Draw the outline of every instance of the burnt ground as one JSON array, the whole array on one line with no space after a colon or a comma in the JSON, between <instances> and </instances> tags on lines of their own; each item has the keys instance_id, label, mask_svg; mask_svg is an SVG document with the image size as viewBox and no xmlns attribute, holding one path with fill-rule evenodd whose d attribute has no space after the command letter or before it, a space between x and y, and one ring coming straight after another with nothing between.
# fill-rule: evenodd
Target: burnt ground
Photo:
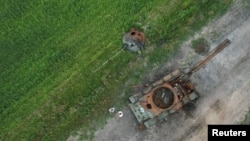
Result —
<instances>
[{"instance_id":1,"label":"burnt ground","mask_svg":"<svg viewBox=\"0 0 250 141\"><path fill-rule=\"evenodd\" d=\"M196 90L200 95L199 99L187 105L182 109L175 113L169 116L168 120L157 124L151 128L143 131L139 131L136 119L128 107L123 108L124 115L121 119L115 117L108 119L107 123L103 128L96 131L94 141L163 141L167 140L172 141L178 141L182 140L189 141L200 141L207 140L207 124L235 124L242 120L242 119L250 106L249 98L250 100L250 41L250 8L243 3L247 1L235 0L234 4L227 13L212 21L206 26L196 33L194 37L190 37L182 46L175 56L167 63L157 70L160 75L170 68L184 67L191 66L203 58L206 52L200 53L191 48L191 42L196 39L201 38L206 39L206 43L209 44L209 51L214 48L225 39L229 39L232 43L224 49L203 67L191 76L190 80L194 83ZM148 78L156 74L152 72L152 74L148 74ZM74 138L70 138L67 140L74 140Z\"/></svg>"}]
</instances>

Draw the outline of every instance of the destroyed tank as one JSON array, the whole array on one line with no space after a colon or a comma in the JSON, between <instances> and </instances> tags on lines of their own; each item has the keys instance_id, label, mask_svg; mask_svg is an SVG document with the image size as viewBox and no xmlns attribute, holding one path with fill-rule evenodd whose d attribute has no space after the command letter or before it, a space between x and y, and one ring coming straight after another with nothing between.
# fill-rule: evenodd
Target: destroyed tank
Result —
<instances>
[{"instance_id":1,"label":"destroyed tank","mask_svg":"<svg viewBox=\"0 0 250 141\"><path fill-rule=\"evenodd\" d=\"M135 28L131 28L130 31L124 34L123 33L122 40L123 45L122 49L127 50L131 52L136 52L141 53L141 51L142 51L145 44L145 37L144 33Z\"/></svg>"},{"instance_id":2,"label":"destroyed tank","mask_svg":"<svg viewBox=\"0 0 250 141\"><path fill-rule=\"evenodd\" d=\"M186 104L198 98L199 96L189 78L191 75L205 64L214 56L222 50L228 45L230 44L230 40L226 39L214 49L202 60L187 71L181 70L182 69L177 69L171 73L152 83L148 85L140 92L129 97L129 102L130 100L129 106L131 110L135 116L142 129L148 128L154 125L159 121L167 120L169 114L173 113L182 108Z\"/></svg>"}]
</instances>

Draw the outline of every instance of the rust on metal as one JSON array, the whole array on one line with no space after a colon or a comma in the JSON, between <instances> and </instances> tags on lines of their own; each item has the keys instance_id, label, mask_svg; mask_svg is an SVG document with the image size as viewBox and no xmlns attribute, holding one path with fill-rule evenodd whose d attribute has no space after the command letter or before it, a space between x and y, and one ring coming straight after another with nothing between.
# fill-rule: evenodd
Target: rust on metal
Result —
<instances>
[{"instance_id":1,"label":"rust on metal","mask_svg":"<svg viewBox=\"0 0 250 141\"><path fill-rule=\"evenodd\" d=\"M141 103L140 104L144 109L153 113L156 115L158 115L163 112L170 109L177 110L183 106L183 103L181 102L183 98L187 98L189 94L193 92L194 90L194 88L192 84L188 79L189 78L181 77L177 77L177 78L172 80L172 81L165 83L158 87L156 87L143 96L143 100L139 102ZM177 75L179 71L175 71L175 73L172 73L172 77L173 76Z\"/></svg>"}]
</instances>

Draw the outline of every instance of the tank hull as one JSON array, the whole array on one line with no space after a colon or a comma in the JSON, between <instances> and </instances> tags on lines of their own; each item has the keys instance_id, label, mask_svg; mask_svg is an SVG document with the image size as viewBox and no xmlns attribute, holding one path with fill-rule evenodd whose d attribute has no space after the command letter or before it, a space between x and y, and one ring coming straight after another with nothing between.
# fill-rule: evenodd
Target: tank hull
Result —
<instances>
[{"instance_id":1,"label":"tank hull","mask_svg":"<svg viewBox=\"0 0 250 141\"><path fill-rule=\"evenodd\" d=\"M175 70L175 71L165 76L161 79L157 81L156 81L150 85L141 92L141 94L134 95L129 98L130 101L129 106L132 111L136 117L136 118L140 125L145 127L148 128L155 124L158 121L166 120L169 114L173 113L174 112L182 107L187 103L198 98L198 94L195 91L193 85L186 76L181 73L180 70ZM144 95L142 96L140 98L140 95Z\"/></svg>"}]
</instances>

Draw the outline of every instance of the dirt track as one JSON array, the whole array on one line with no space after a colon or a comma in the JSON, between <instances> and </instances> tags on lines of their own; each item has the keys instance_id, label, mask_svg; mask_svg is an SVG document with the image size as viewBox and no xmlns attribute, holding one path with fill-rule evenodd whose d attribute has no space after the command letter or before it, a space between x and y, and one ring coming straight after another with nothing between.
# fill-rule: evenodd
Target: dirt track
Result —
<instances>
[{"instance_id":1,"label":"dirt track","mask_svg":"<svg viewBox=\"0 0 250 141\"><path fill-rule=\"evenodd\" d=\"M191 79L201 97L195 103L188 105L182 110L170 116L168 122L159 123L155 126L142 132L138 130L135 118L127 107L123 108L124 113L124 117L120 119L110 118L104 128L99 130L95 134L94 141L163 141L167 140L174 141L184 140L189 141L200 141L207 140L207 124L231 124L239 122L242 118L250 105L249 98L250 100L250 30L250 8L245 8L241 1L236 1L226 14L210 23L195 35L183 44L180 50L172 60L159 69L159 72L163 72L170 67L182 67L193 64L200 60L203 56L195 53L193 49L190 49L191 41L200 37L204 37L211 46L210 50L217 46L222 41L227 38L231 40L231 44L198 71L192 75Z\"/></svg>"}]
</instances>

